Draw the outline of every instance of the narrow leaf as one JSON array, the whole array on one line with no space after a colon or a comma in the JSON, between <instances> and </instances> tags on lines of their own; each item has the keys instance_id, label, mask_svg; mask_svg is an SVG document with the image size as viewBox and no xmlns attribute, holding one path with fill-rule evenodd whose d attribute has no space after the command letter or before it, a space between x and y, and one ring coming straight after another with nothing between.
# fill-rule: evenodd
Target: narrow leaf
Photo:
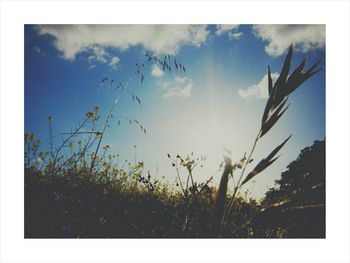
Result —
<instances>
[{"instance_id":1,"label":"narrow leaf","mask_svg":"<svg viewBox=\"0 0 350 263\"><path fill-rule=\"evenodd\" d=\"M294 46L290 45L287 56L286 56L281 72L279 77L277 81L276 80L276 85L284 85L284 84L286 81L289 71L292 57L293 53L293 47Z\"/></svg>"},{"instance_id":2,"label":"narrow leaf","mask_svg":"<svg viewBox=\"0 0 350 263\"><path fill-rule=\"evenodd\" d=\"M287 79L291 63L291 61L293 53L293 47L294 46L290 45L287 56L286 56L280 75L277 80L273 88L271 93L272 97L272 110L276 108L283 101L284 97L284 93L285 84L287 83Z\"/></svg>"},{"instance_id":3,"label":"narrow leaf","mask_svg":"<svg viewBox=\"0 0 350 263\"><path fill-rule=\"evenodd\" d=\"M246 178L242 181L241 186L248 182L250 179L254 177L254 176L258 173L254 174L255 169L254 171L248 174Z\"/></svg>"},{"instance_id":4,"label":"narrow leaf","mask_svg":"<svg viewBox=\"0 0 350 263\"><path fill-rule=\"evenodd\" d=\"M273 86L271 75L270 67L268 65L268 89L270 97L271 95L271 94Z\"/></svg>"},{"instance_id":5,"label":"narrow leaf","mask_svg":"<svg viewBox=\"0 0 350 263\"><path fill-rule=\"evenodd\" d=\"M293 135L291 135L287 138L279 145L266 157L266 159L271 160L282 148L288 141L291 137Z\"/></svg>"},{"instance_id":6,"label":"narrow leaf","mask_svg":"<svg viewBox=\"0 0 350 263\"><path fill-rule=\"evenodd\" d=\"M289 106L289 105L282 110L287 100L286 98L280 105L273 113L268 119L265 123L262 123L261 130L260 138L264 136L277 122L287 109Z\"/></svg>"},{"instance_id":7,"label":"narrow leaf","mask_svg":"<svg viewBox=\"0 0 350 263\"><path fill-rule=\"evenodd\" d=\"M279 145L265 158L261 160L253 170L253 171L248 174L241 184L241 186L246 183L255 176L260 173L268 167L273 163L280 157L278 155L275 159L274 157L280 150L291 137L291 134L288 138Z\"/></svg>"},{"instance_id":8,"label":"narrow leaf","mask_svg":"<svg viewBox=\"0 0 350 263\"><path fill-rule=\"evenodd\" d=\"M268 162L268 166L269 166L277 160L280 156L277 156L277 157L273 159Z\"/></svg>"},{"instance_id":9,"label":"narrow leaf","mask_svg":"<svg viewBox=\"0 0 350 263\"><path fill-rule=\"evenodd\" d=\"M306 64L306 59L304 59L297 67L290 76L289 79L300 74L304 68Z\"/></svg>"},{"instance_id":10,"label":"narrow leaf","mask_svg":"<svg viewBox=\"0 0 350 263\"><path fill-rule=\"evenodd\" d=\"M294 74L294 71L293 73L288 80L284 93L288 95L292 93L294 91L304 82L315 74L321 70L321 69L314 70L319 65L320 61L319 61L312 65L306 72L302 72L302 71L298 74Z\"/></svg>"},{"instance_id":11,"label":"narrow leaf","mask_svg":"<svg viewBox=\"0 0 350 263\"><path fill-rule=\"evenodd\" d=\"M271 95L268 100L265 107L262 119L262 123L263 125L266 121L271 111L273 111L272 107L273 101L273 96Z\"/></svg>"},{"instance_id":12,"label":"narrow leaf","mask_svg":"<svg viewBox=\"0 0 350 263\"><path fill-rule=\"evenodd\" d=\"M141 103L140 99L136 96L135 97L139 104L141 104Z\"/></svg>"},{"instance_id":13,"label":"narrow leaf","mask_svg":"<svg viewBox=\"0 0 350 263\"><path fill-rule=\"evenodd\" d=\"M215 202L213 217L212 226L212 234L215 238L216 237L220 235L220 230L222 226L222 220L224 215L226 199L227 195L227 188L228 184L229 176L232 172L232 170L231 159L226 157L225 160L226 165L220 180L220 184L216 195Z\"/></svg>"},{"instance_id":14,"label":"narrow leaf","mask_svg":"<svg viewBox=\"0 0 350 263\"><path fill-rule=\"evenodd\" d=\"M321 60L318 61L308 69L305 73L307 75L312 73L319 64L320 64Z\"/></svg>"}]
</instances>

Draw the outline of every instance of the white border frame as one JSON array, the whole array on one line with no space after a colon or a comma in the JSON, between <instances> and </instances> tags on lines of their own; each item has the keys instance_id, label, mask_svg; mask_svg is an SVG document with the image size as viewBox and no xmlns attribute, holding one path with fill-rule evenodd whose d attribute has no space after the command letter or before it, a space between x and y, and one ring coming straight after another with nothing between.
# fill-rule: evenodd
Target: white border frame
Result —
<instances>
[{"instance_id":1,"label":"white border frame","mask_svg":"<svg viewBox=\"0 0 350 263\"><path fill-rule=\"evenodd\" d=\"M1 113L0 214L0 262L7 262L349 262L349 207L349 118L349 46L349 1L343 1L201 1L122 1L118 2L104 1L31 1L1 1L0 28L1 87L0 100ZM326 83L327 189L327 226L326 239L262 240L231 239L227 240L190 239L132 239L94 240L24 239L23 234L23 165L24 96L23 92L24 78L23 69L24 61L24 24L45 24L43 23L88 24L96 23L107 24L130 23L142 24L163 23L254 24L289 24L293 23L314 24L326 24L326 56L327 60Z\"/></svg>"}]
</instances>

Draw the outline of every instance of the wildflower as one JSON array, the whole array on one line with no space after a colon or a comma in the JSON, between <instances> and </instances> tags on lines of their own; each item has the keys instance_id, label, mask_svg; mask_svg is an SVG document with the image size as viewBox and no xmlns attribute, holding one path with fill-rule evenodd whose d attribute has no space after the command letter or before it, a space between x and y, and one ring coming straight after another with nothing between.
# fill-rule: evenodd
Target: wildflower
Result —
<instances>
[{"instance_id":1,"label":"wildflower","mask_svg":"<svg viewBox=\"0 0 350 263\"><path fill-rule=\"evenodd\" d=\"M100 223L102 224L106 224L107 222L106 218L102 216L101 216L99 220Z\"/></svg>"}]
</instances>

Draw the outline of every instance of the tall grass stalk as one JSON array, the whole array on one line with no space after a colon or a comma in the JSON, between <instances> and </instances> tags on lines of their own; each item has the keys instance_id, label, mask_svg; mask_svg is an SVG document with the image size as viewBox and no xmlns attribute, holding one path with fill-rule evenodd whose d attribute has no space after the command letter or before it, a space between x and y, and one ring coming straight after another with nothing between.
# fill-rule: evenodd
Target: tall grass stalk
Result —
<instances>
[{"instance_id":1,"label":"tall grass stalk","mask_svg":"<svg viewBox=\"0 0 350 263\"><path fill-rule=\"evenodd\" d=\"M222 222L221 222L223 226L225 225L229 215L231 214L235 198L239 188L240 188L240 184L244 174L247 167L250 162L252 156L255 149L261 133L261 131L259 131L253 145L249 155L247 159L245 161L242 168L240 176L235 187L234 186L234 191L230 200L229 199L228 208L225 212L224 215Z\"/></svg>"},{"instance_id":2,"label":"tall grass stalk","mask_svg":"<svg viewBox=\"0 0 350 263\"><path fill-rule=\"evenodd\" d=\"M121 96L125 90L127 88L123 87L122 91L119 93L115 101L111 107L109 112L105 121L100 135L99 136L99 137L95 152L94 153L93 158L91 162L89 173L89 176L93 175L92 174L96 159L102 140L110 119L115 108Z\"/></svg>"},{"instance_id":3,"label":"tall grass stalk","mask_svg":"<svg viewBox=\"0 0 350 263\"><path fill-rule=\"evenodd\" d=\"M293 45L290 45L279 76L275 83L272 81L270 68L268 65L268 91L269 95L262 118L261 126L247 159L244 160L239 178L234 188L232 196L225 211L215 212L213 218L215 233L219 236L221 235L221 231L225 226L229 217L231 215L237 193L241 187L255 176L263 171L279 158L279 156L275 157L276 155L290 138L290 136L279 145L265 158L261 160L249 174L245 176L245 173L248 166L252 161L252 156L255 150L257 143L278 121L288 108L290 105L286 105L289 95L293 92L304 82L315 74L321 69L316 67L319 65L320 61L311 66L308 70L304 71L304 68L306 64L306 59L303 60L289 76L289 72L293 53ZM216 197L216 202L220 204L220 208L225 207L221 201L226 199L227 192L225 189L227 185L228 178L225 171L231 167L231 163L226 161L225 162L225 170L220 181L225 185L220 184L219 190ZM221 222L217 217L221 217ZM220 190L221 185L224 188Z\"/></svg>"},{"instance_id":4,"label":"tall grass stalk","mask_svg":"<svg viewBox=\"0 0 350 263\"><path fill-rule=\"evenodd\" d=\"M212 233L211 233L213 237L216 237L221 235L221 229L223 225L222 221L225 210L226 199L229 177L235 168L236 167L232 166L232 162L230 158L226 157L225 160L225 167L223 173L221 177L220 183L216 197L214 211L213 216L212 229Z\"/></svg>"},{"instance_id":5,"label":"tall grass stalk","mask_svg":"<svg viewBox=\"0 0 350 263\"><path fill-rule=\"evenodd\" d=\"M162 61L158 56L152 56L146 51L144 55L147 59L142 63L136 63L136 70L135 75L139 77L142 85L144 81L144 76L143 71L145 67L144 64L146 61L152 63L152 61L157 64L162 66L162 70L166 72L166 71L171 72L172 64L177 67L176 68L179 73L180 71L185 72L185 69L180 62L181 68L178 65L175 58L171 57L170 55L166 55ZM109 122L113 115L114 110L119 101L119 100L124 92L128 91L129 83L135 78L132 75L126 83L127 84L119 83L122 89L119 93L111 107L109 112L107 116L99 136L97 144L90 167L89 172L90 177L93 172L94 166L95 168L95 163L101 143L107 128ZM142 101L132 92L129 92L134 102L135 98L140 105ZM144 133L146 133L146 129L141 125L137 122L136 122L141 128ZM100 88L108 78L109 77L105 77L101 82ZM114 81L115 80L111 80L111 88Z\"/></svg>"}]
</instances>

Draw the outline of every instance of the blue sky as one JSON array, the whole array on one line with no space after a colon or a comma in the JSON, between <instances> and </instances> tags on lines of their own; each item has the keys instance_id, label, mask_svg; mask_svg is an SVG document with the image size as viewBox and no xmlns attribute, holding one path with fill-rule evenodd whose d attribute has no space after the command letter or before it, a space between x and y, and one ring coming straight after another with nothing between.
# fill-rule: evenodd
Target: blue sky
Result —
<instances>
[{"instance_id":1,"label":"blue sky","mask_svg":"<svg viewBox=\"0 0 350 263\"><path fill-rule=\"evenodd\" d=\"M147 130L147 136L136 126L131 126L124 120L119 127L116 121L112 122L103 143L111 145L111 152L119 155L121 159L144 161L145 171L150 170L151 175L164 176L170 183L174 183L176 173L166 155L186 155L192 152L197 156L206 155L205 165L194 173L197 181L204 181L216 172L224 154L224 147L232 151L232 159L239 160L245 152L249 151L259 129L262 115L267 99L267 65L271 66L272 76L276 78L284 60L286 50L290 44L294 45L292 69L306 57L308 66L321 59L321 71L302 85L289 99L291 105L286 113L270 132L260 140L253 158L256 162L268 154L292 132L294 136L282 150L280 159L245 186L256 196L261 196L274 182L289 163L295 159L302 148L325 136L325 27L321 25L136 25L85 25L26 25L25 30L25 132L34 132L47 146L48 130L47 116L52 114L54 131L59 141L61 133L70 131L94 106L101 107L101 116L105 116L118 94L108 88L109 82L99 89L101 79L106 76L120 82L129 81L129 90L135 93L142 101L141 105L136 104L128 94L123 95L114 115L124 115L141 122ZM153 64L145 61L144 50L161 57L165 54L172 55L186 67L186 73L164 72ZM135 63L145 63L145 80L141 87L139 79L130 79L135 73ZM220 174L215 174L214 183L219 183Z\"/></svg>"}]
</instances>

